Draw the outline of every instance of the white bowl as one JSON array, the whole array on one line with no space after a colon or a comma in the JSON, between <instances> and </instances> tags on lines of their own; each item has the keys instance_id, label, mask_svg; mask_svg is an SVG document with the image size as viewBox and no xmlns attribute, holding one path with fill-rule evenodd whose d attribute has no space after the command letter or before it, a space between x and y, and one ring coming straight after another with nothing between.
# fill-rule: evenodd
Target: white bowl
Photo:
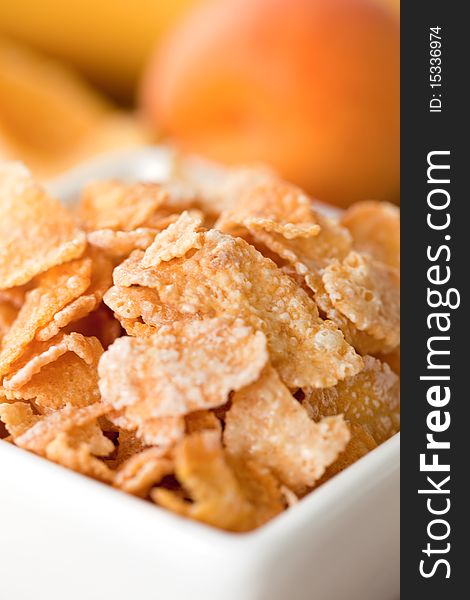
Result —
<instances>
[{"instance_id":1,"label":"white bowl","mask_svg":"<svg viewBox=\"0 0 470 600\"><path fill-rule=\"evenodd\" d=\"M184 519L165 510L72 472L0 440L0 598L20 600L263 600L394 600L399 597L399 435L396 435L284 513L254 532L243 534L227 533ZM147 148L104 157L82 166L49 185L49 189L68 203L75 197L78 189L88 180L103 177L122 177L128 179L164 180L171 163L171 154L164 148Z\"/></svg>"}]
</instances>

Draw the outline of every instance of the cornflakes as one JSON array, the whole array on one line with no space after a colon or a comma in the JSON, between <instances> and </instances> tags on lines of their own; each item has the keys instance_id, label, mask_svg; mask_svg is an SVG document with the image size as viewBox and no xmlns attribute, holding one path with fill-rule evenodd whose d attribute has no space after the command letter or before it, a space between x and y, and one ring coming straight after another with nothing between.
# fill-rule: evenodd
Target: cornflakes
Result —
<instances>
[{"instance_id":1,"label":"cornflakes","mask_svg":"<svg viewBox=\"0 0 470 600\"><path fill-rule=\"evenodd\" d=\"M103 351L100 342L95 338L86 338L80 334L74 332L67 335L61 335L47 342L34 344L24 356L15 364L12 373L5 377L3 382L5 389L10 390L19 389L24 385L45 366L55 361L60 357L67 352L73 352L88 365L97 364L97 360Z\"/></svg>"},{"instance_id":2,"label":"cornflakes","mask_svg":"<svg viewBox=\"0 0 470 600\"><path fill-rule=\"evenodd\" d=\"M117 410L133 407L148 418L183 415L194 411L221 405L226 401L230 391L239 389L257 379L267 360L266 341L263 333L255 332L240 321L228 322L221 319L207 319L174 324L146 338L121 337L103 355L99 364L100 386L103 401Z\"/></svg>"},{"instance_id":3,"label":"cornflakes","mask_svg":"<svg viewBox=\"0 0 470 600\"><path fill-rule=\"evenodd\" d=\"M335 308L349 319L360 331L364 331L373 337L384 342L391 350L399 344L400 338L400 305L399 276L398 271L372 259L367 255L362 255L353 251L341 262L336 262L325 269L322 275L323 283Z\"/></svg>"},{"instance_id":4,"label":"cornflakes","mask_svg":"<svg viewBox=\"0 0 470 600\"><path fill-rule=\"evenodd\" d=\"M168 194L159 184L145 183L127 183L111 180L90 183L83 191L80 199L79 210L80 217L87 231L105 229L128 231L144 226L149 219L168 199Z\"/></svg>"},{"instance_id":5,"label":"cornflakes","mask_svg":"<svg viewBox=\"0 0 470 600\"><path fill-rule=\"evenodd\" d=\"M98 308L103 298L104 293L112 286L112 277L113 265L106 257L94 254L90 285L85 293L57 312L49 324L39 330L36 335L36 339L43 341L47 341L60 332L65 327L74 321L80 320Z\"/></svg>"},{"instance_id":6,"label":"cornflakes","mask_svg":"<svg viewBox=\"0 0 470 600\"><path fill-rule=\"evenodd\" d=\"M142 265L144 268L151 267L155 267L163 261L167 261L184 256L190 249L199 249L201 246L201 234L197 232L198 227L201 225L202 221L201 217L192 215L185 210L176 221L157 235L152 245L148 247L142 259Z\"/></svg>"},{"instance_id":7,"label":"cornflakes","mask_svg":"<svg viewBox=\"0 0 470 600\"><path fill-rule=\"evenodd\" d=\"M86 258L70 262L56 267L39 276L37 280L37 286L29 291L16 319L7 333L3 341L2 350L0 354L0 377L6 374L13 363L22 355L34 338L39 329L51 321L56 313L73 300L81 295L86 290L90 283L91 265L91 260Z\"/></svg>"},{"instance_id":8,"label":"cornflakes","mask_svg":"<svg viewBox=\"0 0 470 600\"><path fill-rule=\"evenodd\" d=\"M115 286L108 290L104 297L104 301L109 308L114 311L115 316L130 335L131 324L138 325L145 325L150 327L152 333L161 327L166 325L170 325L176 321L188 320L188 315L185 315L167 305L160 302L158 294L153 289L136 286L127 288Z\"/></svg>"},{"instance_id":9,"label":"cornflakes","mask_svg":"<svg viewBox=\"0 0 470 600\"><path fill-rule=\"evenodd\" d=\"M308 403L312 418L316 421L328 416L343 414L346 422L359 424L372 438L379 445L399 430L399 419L400 397L399 378L387 365L372 357L366 356L364 360L364 369L358 374L339 383L335 387L306 391L306 397L304 402Z\"/></svg>"},{"instance_id":10,"label":"cornflakes","mask_svg":"<svg viewBox=\"0 0 470 600\"><path fill-rule=\"evenodd\" d=\"M127 492L138 496L145 497L149 494L151 488L161 481L163 477L173 472L173 462L169 459L162 456L161 451L157 448L148 448L138 453L133 455L125 462L120 467L116 473L114 480L114 486Z\"/></svg>"},{"instance_id":11,"label":"cornflakes","mask_svg":"<svg viewBox=\"0 0 470 600\"><path fill-rule=\"evenodd\" d=\"M400 268L400 216L399 209L395 206L386 202L366 201L357 203L347 209L341 219L341 223L351 232L354 247L357 251L370 253L377 260L395 268Z\"/></svg>"},{"instance_id":12,"label":"cornflakes","mask_svg":"<svg viewBox=\"0 0 470 600\"><path fill-rule=\"evenodd\" d=\"M288 240L299 238L312 238L320 232L320 228L311 201L301 190L282 181L273 178L273 181L250 188L245 192L231 209L222 214L220 219L216 224L216 228L233 233L232 228L242 227L250 231L260 230L279 234Z\"/></svg>"},{"instance_id":13,"label":"cornflakes","mask_svg":"<svg viewBox=\"0 0 470 600\"><path fill-rule=\"evenodd\" d=\"M139 228L131 231L117 231L110 229L102 229L89 232L87 237L90 245L100 250L105 254L113 258L120 258L128 256L135 249L146 250L152 243L160 230L155 228Z\"/></svg>"},{"instance_id":14,"label":"cornflakes","mask_svg":"<svg viewBox=\"0 0 470 600\"><path fill-rule=\"evenodd\" d=\"M23 433L15 438L15 444L39 454L44 453L49 443L53 441L59 433L65 433L88 444L93 454L104 456L112 451L114 447L111 441L104 436L97 422L97 418L107 412L107 407L100 402L92 405L80 408L67 406L46 416L41 417Z\"/></svg>"},{"instance_id":15,"label":"cornflakes","mask_svg":"<svg viewBox=\"0 0 470 600\"><path fill-rule=\"evenodd\" d=\"M235 456L251 459L272 471L280 481L297 493L303 493L322 475L326 467L334 461L349 441L349 431L341 416L333 416L316 423L309 418L305 410L282 383L274 369L269 366L257 382L235 393L232 399L232 406L226 416L226 424L224 432L224 442L229 453Z\"/></svg>"},{"instance_id":16,"label":"cornflakes","mask_svg":"<svg viewBox=\"0 0 470 600\"><path fill-rule=\"evenodd\" d=\"M229 531L244 532L258 527L298 503L300 498L368 453L399 430L399 209L383 203L362 202L340 215L263 167L223 168L195 158L178 157L168 180L161 183L94 182L83 190L76 215L84 230L75 223L75 216L45 194L20 164L0 164L0 443L12 443L63 466L185 516Z\"/></svg>"},{"instance_id":17,"label":"cornflakes","mask_svg":"<svg viewBox=\"0 0 470 600\"><path fill-rule=\"evenodd\" d=\"M283 504L279 494L279 503L277 507L271 499L267 503L266 498L272 491L264 486L262 496L257 495L261 487L254 478L246 477L248 467L240 477L236 473L225 456L218 433L210 431L189 434L175 450L175 475L190 496L191 502L186 501L174 492L161 488L155 488L151 496L158 504L165 506L184 516L192 518L226 529L236 531L243 531L253 528L283 510ZM248 478L249 487L245 486Z\"/></svg>"},{"instance_id":18,"label":"cornflakes","mask_svg":"<svg viewBox=\"0 0 470 600\"><path fill-rule=\"evenodd\" d=\"M34 413L30 404L23 402L15 402L11 403L3 402L0 405L0 418L5 425L8 432L13 438L19 437L39 421L40 417Z\"/></svg>"},{"instance_id":19,"label":"cornflakes","mask_svg":"<svg viewBox=\"0 0 470 600\"><path fill-rule=\"evenodd\" d=\"M358 372L362 367L362 361L351 346L346 343L340 330L331 322L320 320L316 305L301 288L270 261L243 240L212 230L204 234L203 247L190 256L161 264L156 268L144 268L141 263L142 253L136 251L114 271L114 285L127 286L138 285L155 289L161 301L183 313L242 318L245 322L266 335L271 361L279 371L284 382L290 387L334 385L338 380Z\"/></svg>"},{"instance_id":20,"label":"cornflakes","mask_svg":"<svg viewBox=\"0 0 470 600\"><path fill-rule=\"evenodd\" d=\"M89 405L100 401L97 368L98 360L102 352L101 346L95 337L85 341L90 344L89 354L91 350L90 360L74 346L64 349L64 353L60 354L55 346L55 355L51 352L46 352L32 360L9 379L5 380L5 391L7 398L21 399L34 401L35 406L40 410L47 413L62 408L67 405L79 407ZM77 334L70 334L69 338Z\"/></svg>"},{"instance_id":21,"label":"cornflakes","mask_svg":"<svg viewBox=\"0 0 470 600\"><path fill-rule=\"evenodd\" d=\"M18 163L1 163L0 171L0 290L24 284L37 275L55 266L80 256L84 252L86 244L86 236L77 226L69 212L57 201L49 197L31 177L27 169Z\"/></svg>"}]
</instances>

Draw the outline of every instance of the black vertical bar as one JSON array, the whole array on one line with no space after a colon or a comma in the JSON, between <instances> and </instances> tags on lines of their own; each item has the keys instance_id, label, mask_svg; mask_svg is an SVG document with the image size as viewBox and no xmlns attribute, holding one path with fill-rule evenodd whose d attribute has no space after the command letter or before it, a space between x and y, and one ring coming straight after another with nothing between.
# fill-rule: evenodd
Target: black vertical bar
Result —
<instances>
[{"instance_id":1,"label":"black vertical bar","mask_svg":"<svg viewBox=\"0 0 470 600\"><path fill-rule=\"evenodd\" d=\"M470 317L467 305L470 271L470 191L467 186L467 174L470 170L468 137L470 132L468 102L465 89L468 89L470 25L464 16L465 2L437 0L403 0L401 6L401 101L402 147L401 151L402 269L402 480L401 488L402 528L401 534L402 598L470 598L467 536L468 528L470 473L470 425L469 416L470 394L467 382L470 375ZM450 449L432 450L426 448L428 433L432 433L426 419L436 407L431 406L426 395L430 385L449 386L451 395L449 403L438 410L443 421L448 410L451 420L449 428L435 435L435 439L450 442ZM427 370L427 340L438 333L433 319L430 328L426 318L433 312L448 313L451 324L449 331L440 335L450 337L449 342L441 342L441 349L450 349L450 355L441 355L438 362L451 364L449 370ZM460 308L430 307L427 300L427 287L441 290L444 295L449 288L458 289L461 299ZM433 161L450 164L450 171L433 171L441 179L450 178L450 184L427 182L428 153L433 151L450 151ZM430 27L438 27L441 40L441 87L429 85L437 80L438 69L430 70L440 61L431 61L439 52L431 53ZM427 196L432 189L446 189L451 199L448 209L437 211L429 208ZM421 453L427 454L426 462L431 462L433 453L437 453L439 462L450 465L450 472L425 472L419 469ZM450 534L441 540L432 540L427 529L432 520L442 518L450 527ZM428 279L427 269L437 263L443 275L450 268L450 281L446 284L432 285ZM429 476L438 484L450 474L450 480L440 489L449 489L449 494L418 494L419 489L433 489ZM443 220L448 211L451 221L445 230L433 230L427 223L428 212L434 221ZM446 535L447 525L436 522L429 531L437 537ZM434 374L450 376L450 381L430 382L419 377ZM445 249L434 262L427 257L427 248L434 257L440 246L448 246L451 253L448 261ZM429 512L428 498L432 509L443 510L450 504L446 514L434 515ZM446 192L436 192L432 198L444 202ZM442 103L441 112L430 112L431 99L435 111Z\"/></svg>"}]
</instances>

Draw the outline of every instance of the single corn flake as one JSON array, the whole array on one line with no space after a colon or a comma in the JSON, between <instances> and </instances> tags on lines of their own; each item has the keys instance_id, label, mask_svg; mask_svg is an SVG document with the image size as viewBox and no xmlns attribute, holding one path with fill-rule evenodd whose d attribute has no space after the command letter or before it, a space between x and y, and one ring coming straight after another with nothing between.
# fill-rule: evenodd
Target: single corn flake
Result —
<instances>
[{"instance_id":1,"label":"single corn flake","mask_svg":"<svg viewBox=\"0 0 470 600\"><path fill-rule=\"evenodd\" d=\"M0 419L5 425L8 432L13 438L19 437L39 421L40 417L34 413L30 404L25 402L14 402L10 403L6 402L0 402Z\"/></svg>"},{"instance_id":2,"label":"single corn flake","mask_svg":"<svg viewBox=\"0 0 470 600\"><path fill-rule=\"evenodd\" d=\"M271 183L250 191L227 213L222 215L216 226L223 231L243 237L264 253L266 249L275 256L274 260L278 264L280 259L290 265L302 276L308 273L318 274L320 270L335 260L344 258L351 249L352 241L348 230L340 225L337 220L323 213L300 191L287 183ZM288 218L298 221L294 229Z\"/></svg>"},{"instance_id":3,"label":"single corn flake","mask_svg":"<svg viewBox=\"0 0 470 600\"><path fill-rule=\"evenodd\" d=\"M149 183L126 183L112 180L91 183L85 187L80 198L79 211L80 218L87 230L111 229L116 230L129 231L145 225L150 218L167 200L168 195L159 184Z\"/></svg>"},{"instance_id":4,"label":"single corn flake","mask_svg":"<svg viewBox=\"0 0 470 600\"><path fill-rule=\"evenodd\" d=\"M101 343L95 338L84 339L89 345L87 353L91 351L91 359L88 363L82 353L72 346L67 349L63 354L58 353L53 359L53 352L45 352L33 359L10 379L5 381L5 393L8 398L23 399L33 401L40 411L48 413L68 405L77 407L90 405L101 400L98 385L97 363L102 351Z\"/></svg>"},{"instance_id":5,"label":"single corn flake","mask_svg":"<svg viewBox=\"0 0 470 600\"><path fill-rule=\"evenodd\" d=\"M104 401L117 410L131 406L147 418L183 415L194 411L221 405L226 402L229 392L243 387L256 379L267 361L266 342L264 335L246 326L240 321L228 322L221 319L207 319L174 324L150 337L141 339L128 337L119 338L104 354L99 362L100 389Z\"/></svg>"},{"instance_id":6,"label":"single corn flake","mask_svg":"<svg viewBox=\"0 0 470 600\"><path fill-rule=\"evenodd\" d=\"M117 321L124 330L128 336L144 338L153 335L156 331L155 327L142 322L138 319L130 319L119 317L116 313L115 317L119 320Z\"/></svg>"},{"instance_id":7,"label":"single corn flake","mask_svg":"<svg viewBox=\"0 0 470 600\"><path fill-rule=\"evenodd\" d=\"M160 482L165 476L173 473L173 461L166 457L162 456L161 450L157 448L148 448L138 453L133 455L120 466L115 475L114 482L114 486L126 492L137 496L144 497L148 496L150 489Z\"/></svg>"},{"instance_id":8,"label":"single corn flake","mask_svg":"<svg viewBox=\"0 0 470 600\"><path fill-rule=\"evenodd\" d=\"M373 258L395 268L400 268L400 208L386 202L365 201L356 203L347 209L342 216L341 223L351 232L354 247L357 251L370 253Z\"/></svg>"},{"instance_id":9,"label":"single corn flake","mask_svg":"<svg viewBox=\"0 0 470 600\"><path fill-rule=\"evenodd\" d=\"M161 505L184 516L215 526L232 531L246 531L255 527L282 510L283 506L281 502L276 506L271 498L266 499L272 488L265 488L260 496L261 489L263 484L253 478L248 486L247 482L250 478L249 466L246 466L242 473L237 474L225 456L218 433L213 431L202 431L186 436L175 450L175 475L192 501L186 501L174 492L163 488L154 488L151 493L152 499ZM253 475L260 477L259 473L253 470Z\"/></svg>"},{"instance_id":10,"label":"single corn flake","mask_svg":"<svg viewBox=\"0 0 470 600\"><path fill-rule=\"evenodd\" d=\"M81 295L90 286L91 266L90 258L83 258L55 267L42 275L38 276L36 286L27 293L25 301L18 314L17 318L9 330L3 341L2 350L0 354L0 377L7 373L11 366L24 352L28 346L33 340L38 330L52 320L55 314L70 302Z\"/></svg>"},{"instance_id":11,"label":"single corn flake","mask_svg":"<svg viewBox=\"0 0 470 600\"><path fill-rule=\"evenodd\" d=\"M287 240L299 238L312 238L321 231L310 199L298 188L279 179L273 177L272 181L261 184L248 189L236 202L232 208L222 214L215 227L220 230L235 234L240 226L250 231L260 230L279 234Z\"/></svg>"},{"instance_id":12,"label":"single corn flake","mask_svg":"<svg viewBox=\"0 0 470 600\"><path fill-rule=\"evenodd\" d=\"M190 249L199 249L201 246L201 233L196 232L202 222L202 218L198 215L193 215L187 211L184 211L175 223L169 225L167 228L157 235L153 243L147 249L142 259L142 267L157 267L160 263L184 256Z\"/></svg>"},{"instance_id":13,"label":"single corn flake","mask_svg":"<svg viewBox=\"0 0 470 600\"><path fill-rule=\"evenodd\" d=\"M357 372L362 368L362 360L345 340L340 330L331 322L324 322L319 316L315 302L289 276L242 239L212 230L203 234L203 247L190 256L161 264L156 268L144 268L141 263L143 254L137 251L114 270L114 285L126 287L137 285L155 289L161 302L187 314L241 318L249 325L265 334L272 363L279 371L284 382L290 387L309 385L320 387L334 385L337 381Z\"/></svg>"},{"instance_id":14,"label":"single corn flake","mask_svg":"<svg viewBox=\"0 0 470 600\"><path fill-rule=\"evenodd\" d=\"M64 328L68 325L85 317L98 308L102 301L104 293L112 286L112 279L113 265L110 260L106 257L93 252L91 256L93 260L90 284L85 293L74 300L56 313L50 323L38 330L35 338L41 341L47 341L56 335Z\"/></svg>"},{"instance_id":15,"label":"single corn flake","mask_svg":"<svg viewBox=\"0 0 470 600\"><path fill-rule=\"evenodd\" d=\"M101 460L93 454L88 443L82 441L78 442L71 436L67 433L60 432L46 447L44 453L46 458L62 466L106 483L112 483L114 478L114 474L110 468Z\"/></svg>"},{"instance_id":16,"label":"single corn flake","mask_svg":"<svg viewBox=\"0 0 470 600\"><path fill-rule=\"evenodd\" d=\"M349 441L349 431L341 416L331 417L316 423L310 419L307 413L282 382L273 367L267 367L258 381L235 393L232 398L232 405L226 416L226 421L223 440L228 452L233 456L250 459L271 470L276 477L296 493L303 493L322 476L327 466L333 462Z\"/></svg>"},{"instance_id":17,"label":"single corn flake","mask_svg":"<svg viewBox=\"0 0 470 600\"><path fill-rule=\"evenodd\" d=\"M309 405L312 417L317 421L325 417L342 414L348 423L360 425L372 438L379 445L399 430L400 410L400 393L399 378L387 365L372 357L366 356L364 360L364 369L358 374L339 383L335 387L318 390L305 390L306 396L303 402Z\"/></svg>"},{"instance_id":18,"label":"single corn flake","mask_svg":"<svg viewBox=\"0 0 470 600\"><path fill-rule=\"evenodd\" d=\"M348 425L351 434L351 438L345 449L331 465L326 469L324 474L316 483L315 487L319 486L324 483L332 477L342 471L355 462L377 447L377 444L373 438L363 427L356 423L349 423Z\"/></svg>"},{"instance_id":19,"label":"single corn flake","mask_svg":"<svg viewBox=\"0 0 470 600\"><path fill-rule=\"evenodd\" d=\"M129 335L137 335L145 337L144 329L149 326L149 333L153 333L163 326L167 325L171 326L173 322L187 320L191 318L183 314L160 301L158 294L155 290L138 286L126 287L113 286L107 292L104 297L105 304L114 312L115 316L126 330Z\"/></svg>"},{"instance_id":20,"label":"single corn flake","mask_svg":"<svg viewBox=\"0 0 470 600\"><path fill-rule=\"evenodd\" d=\"M74 332L67 335L63 334L47 342L39 343L38 342L31 346L18 362L14 363L12 371L4 380L4 387L8 390L13 390L21 388L23 386L46 365L52 363L67 352L73 352L88 365L95 365L103 350L98 340L94 337L86 338L80 334Z\"/></svg>"},{"instance_id":21,"label":"single corn flake","mask_svg":"<svg viewBox=\"0 0 470 600\"><path fill-rule=\"evenodd\" d=\"M266 468L254 461L242 459L225 454L227 462L232 469L242 489L244 495L252 506L250 517L245 525L246 529L251 529L259 526L273 518L286 508L286 504L282 487L277 479L268 468Z\"/></svg>"},{"instance_id":22,"label":"single corn flake","mask_svg":"<svg viewBox=\"0 0 470 600\"><path fill-rule=\"evenodd\" d=\"M105 437L99 427L97 419L109 410L103 403L98 403L80 408L68 406L42 417L33 425L15 439L15 445L39 454L44 454L48 445L61 433L67 433L71 437L88 444L93 454L105 456L113 451L114 446L110 440Z\"/></svg>"},{"instance_id":23,"label":"single corn flake","mask_svg":"<svg viewBox=\"0 0 470 600\"><path fill-rule=\"evenodd\" d=\"M378 340L383 341L383 352L392 350L400 343L400 279L399 272L395 269L372 259L369 255L362 255L353 251L346 258L343 262L334 263L325 269L322 276L324 286L335 308L353 322L357 329L365 332Z\"/></svg>"},{"instance_id":24,"label":"single corn flake","mask_svg":"<svg viewBox=\"0 0 470 600\"><path fill-rule=\"evenodd\" d=\"M155 228L138 228L131 231L117 231L110 229L103 229L92 231L88 233L88 241L91 246L101 251L106 255L112 258L122 258L127 256L136 249L145 250L151 245L160 230Z\"/></svg>"},{"instance_id":25,"label":"single corn flake","mask_svg":"<svg viewBox=\"0 0 470 600\"><path fill-rule=\"evenodd\" d=\"M360 355L375 354L388 349L388 341L376 338L364 331L360 331L353 322L346 317L343 313L336 309L331 299L326 290L321 277L308 274L305 277L305 284L313 293L313 297L323 318L333 321L342 332L346 340Z\"/></svg>"},{"instance_id":26,"label":"single corn flake","mask_svg":"<svg viewBox=\"0 0 470 600\"><path fill-rule=\"evenodd\" d=\"M18 163L1 163L0 171L0 290L24 284L37 275L55 266L80 256L84 252L86 244L86 236L76 225L67 210L57 201L49 197L41 187L35 183L27 169Z\"/></svg>"},{"instance_id":27,"label":"single corn flake","mask_svg":"<svg viewBox=\"0 0 470 600\"><path fill-rule=\"evenodd\" d=\"M139 407L132 406L125 410L126 419L130 424L131 431L137 424L136 433L137 437L141 439L145 445L154 446L166 451L172 447L185 436L185 422L182 416L147 417L144 411L139 411Z\"/></svg>"},{"instance_id":28,"label":"single corn flake","mask_svg":"<svg viewBox=\"0 0 470 600\"><path fill-rule=\"evenodd\" d=\"M183 157L179 156L174 159L167 189L170 189L171 196L194 198L194 206L199 208L212 219L216 219L222 211L229 210L247 190L265 182L269 182L276 177L272 170L264 165L249 165L233 167L224 167L198 157Z\"/></svg>"},{"instance_id":29,"label":"single corn flake","mask_svg":"<svg viewBox=\"0 0 470 600\"><path fill-rule=\"evenodd\" d=\"M7 392L7 396L19 399L30 399L42 411L47 413L62 408L66 405L79 407L96 403L100 398L96 365L92 366L88 365L73 353L67 353L55 361L47 365L26 384L19 389L11 392Z\"/></svg>"}]
</instances>

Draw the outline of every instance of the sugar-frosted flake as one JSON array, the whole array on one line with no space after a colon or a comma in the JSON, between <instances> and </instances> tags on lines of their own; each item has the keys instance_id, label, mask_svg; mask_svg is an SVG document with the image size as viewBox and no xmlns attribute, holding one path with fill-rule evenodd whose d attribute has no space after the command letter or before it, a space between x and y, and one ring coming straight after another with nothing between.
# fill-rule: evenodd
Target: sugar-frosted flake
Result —
<instances>
[{"instance_id":1,"label":"sugar-frosted flake","mask_svg":"<svg viewBox=\"0 0 470 600\"><path fill-rule=\"evenodd\" d=\"M306 396L304 402L309 404L312 417L316 420L329 416L343 414L347 422L359 424L379 445L399 430L400 390L398 377L387 365L368 355L364 359L364 369L358 374L339 383L334 387L320 390L305 390Z\"/></svg>"},{"instance_id":2,"label":"sugar-frosted flake","mask_svg":"<svg viewBox=\"0 0 470 600\"><path fill-rule=\"evenodd\" d=\"M9 371L10 367L23 353L34 338L38 330L52 320L54 315L70 302L81 295L88 287L90 283L91 267L91 261L88 257L57 266L38 277L36 287L29 291L15 321L4 338L0 359L0 377Z\"/></svg>"},{"instance_id":3,"label":"sugar-frosted flake","mask_svg":"<svg viewBox=\"0 0 470 600\"><path fill-rule=\"evenodd\" d=\"M56 438L59 433L68 433L70 437L87 443L94 454L105 456L113 451L114 447L111 441L104 436L97 424L97 419L109 410L103 403L98 403L81 408L68 406L41 418L25 432L15 439L16 445L40 454L44 453L48 445Z\"/></svg>"},{"instance_id":4,"label":"sugar-frosted flake","mask_svg":"<svg viewBox=\"0 0 470 600\"><path fill-rule=\"evenodd\" d=\"M87 237L89 242L94 248L98 249L108 256L114 258L122 258L127 256L135 249L146 250L152 243L160 230L156 228L138 228L131 231L117 231L110 229L102 229L89 232Z\"/></svg>"},{"instance_id":5,"label":"sugar-frosted flake","mask_svg":"<svg viewBox=\"0 0 470 600\"><path fill-rule=\"evenodd\" d=\"M320 227L310 199L299 189L294 186L273 177L272 181L249 188L236 202L232 208L222 214L215 227L223 231L234 233L241 227L251 231L261 230L279 234L289 240L299 238L312 238L320 232Z\"/></svg>"},{"instance_id":6,"label":"sugar-frosted flake","mask_svg":"<svg viewBox=\"0 0 470 600\"><path fill-rule=\"evenodd\" d=\"M90 284L84 295L77 298L55 314L51 322L37 332L36 338L41 341L49 340L60 332L66 326L85 317L90 313L97 309L101 302L104 294L112 286L112 277L113 265L109 259L103 255L100 255L94 252L92 256L93 263Z\"/></svg>"},{"instance_id":7,"label":"sugar-frosted flake","mask_svg":"<svg viewBox=\"0 0 470 600\"><path fill-rule=\"evenodd\" d=\"M188 257L161 264L156 268L144 268L141 263L142 253L137 251L113 271L115 284L121 286L139 285L155 289L161 301L184 313L214 316L240 317L248 324L266 334L271 360L288 386L299 387L303 385L324 386L333 385L339 380L362 369L362 361L351 346L345 342L343 335L333 323L320 320L315 302L295 282L244 240L212 230L204 234L203 247Z\"/></svg>"},{"instance_id":8,"label":"sugar-frosted flake","mask_svg":"<svg viewBox=\"0 0 470 600\"><path fill-rule=\"evenodd\" d=\"M80 334L74 332L67 335L62 334L48 342L36 343L30 347L27 353L25 353L19 361L13 365L13 370L4 380L4 387L8 390L14 390L20 388L30 381L33 376L41 371L44 366L54 362L60 357L67 352L73 352L83 361L88 365L96 367L97 362L103 350L99 341L95 337L86 338Z\"/></svg>"},{"instance_id":9,"label":"sugar-frosted flake","mask_svg":"<svg viewBox=\"0 0 470 600\"><path fill-rule=\"evenodd\" d=\"M384 344L391 350L399 344L400 338L400 283L399 272L395 269L372 259L369 255L362 255L353 251L346 258L343 262L336 262L325 269L322 276L324 286L335 308L353 322L357 329L365 332L379 340L383 340Z\"/></svg>"},{"instance_id":10,"label":"sugar-frosted flake","mask_svg":"<svg viewBox=\"0 0 470 600\"><path fill-rule=\"evenodd\" d=\"M226 401L230 391L238 389L254 381L258 376L267 360L266 341L263 333L254 331L240 321L228 322L222 319L206 319L174 324L150 337L140 339L128 337L119 338L104 354L99 362L100 386L103 400L117 410L132 406L147 418L183 415L194 411L221 405Z\"/></svg>"},{"instance_id":11,"label":"sugar-frosted flake","mask_svg":"<svg viewBox=\"0 0 470 600\"><path fill-rule=\"evenodd\" d=\"M377 444L373 438L363 427L356 423L348 423L351 434L351 438L345 449L331 465L326 469L324 474L316 483L316 487L322 484L338 473L342 471L346 468L377 447Z\"/></svg>"},{"instance_id":12,"label":"sugar-frosted flake","mask_svg":"<svg viewBox=\"0 0 470 600\"><path fill-rule=\"evenodd\" d=\"M26 283L39 274L55 266L80 256L86 248L86 236L76 225L70 213L57 201L48 196L45 192L32 178L28 170L19 163L1 163L0 168L0 290Z\"/></svg>"},{"instance_id":13,"label":"sugar-frosted flake","mask_svg":"<svg viewBox=\"0 0 470 600\"><path fill-rule=\"evenodd\" d=\"M224 432L224 442L230 454L240 458L250 459L271 470L278 479L297 493L302 493L316 481L344 448L349 440L349 431L341 416L328 418L316 423L310 419L306 411L291 394L272 367L267 367L258 381L234 394L232 398L232 406L226 416L226 424Z\"/></svg>"},{"instance_id":14,"label":"sugar-frosted flake","mask_svg":"<svg viewBox=\"0 0 470 600\"><path fill-rule=\"evenodd\" d=\"M131 334L129 330L137 331L135 334L145 337L144 331L147 325L151 327L150 332L153 333L162 326L169 325L176 321L188 320L190 317L181 313L170 306L161 302L156 291L152 289L138 286L126 288L127 287L112 286L104 296L104 301L106 305L114 311L116 317L121 323L127 332ZM138 326L143 324L143 328Z\"/></svg>"},{"instance_id":15,"label":"sugar-frosted flake","mask_svg":"<svg viewBox=\"0 0 470 600\"><path fill-rule=\"evenodd\" d=\"M321 277L308 274L305 277L305 283L313 293L313 297L323 318L333 321L342 332L347 342L361 355L371 354L375 354L382 351L387 351L389 348L387 340L376 338L364 331L360 331L353 322L348 319L343 313L336 309L327 292Z\"/></svg>"},{"instance_id":16,"label":"sugar-frosted flake","mask_svg":"<svg viewBox=\"0 0 470 600\"><path fill-rule=\"evenodd\" d=\"M12 389L5 389L7 397L11 398L32 400L41 411L48 413L68 405L77 407L90 405L100 400L97 369L98 358L102 352L101 344L94 338L95 343L92 362L88 363L73 351L69 351L50 362L43 364L33 376L29 375L28 381L22 385Z\"/></svg>"},{"instance_id":17,"label":"sugar-frosted flake","mask_svg":"<svg viewBox=\"0 0 470 600\"><path fill-rule=\"evenodd\" d=\"M194 215L187 211L184 211L175 223L171 224L165 229L157 235L152 245L148 247L142 259L142 265L144 268L157 266L163 261L167 261L184 256L190 249L200 249L202 241L202 235L197 230L202 222L202 218L198 215Z\"/></svg>"}]
</instances>

